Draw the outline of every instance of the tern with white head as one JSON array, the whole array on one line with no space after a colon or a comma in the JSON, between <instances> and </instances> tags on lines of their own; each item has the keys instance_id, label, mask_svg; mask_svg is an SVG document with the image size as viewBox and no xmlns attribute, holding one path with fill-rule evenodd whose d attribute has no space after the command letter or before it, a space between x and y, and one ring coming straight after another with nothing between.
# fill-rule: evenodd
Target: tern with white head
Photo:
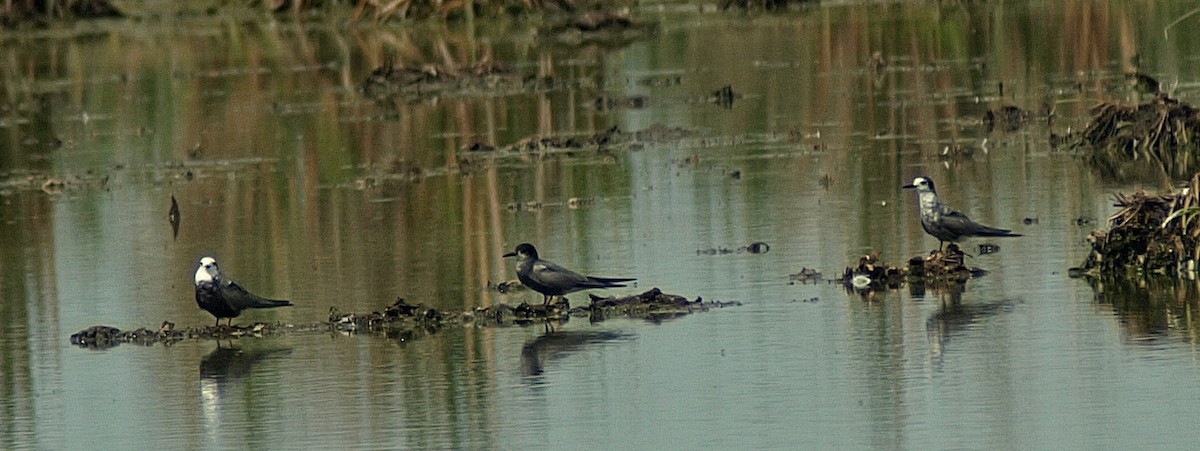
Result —
<instances>
[{"instance_id":1,"label":"tern with white head","mask_svg":"<svg viewBox=\"0 0 1200 451\"><path fill-rule=\"evenodd\" d=\"M207 311L216 317L218 328L221 319L228 318L231 326L233 318L239 316L242 310L253 308L270 308L294 305L290 301L266 299L249 292L232 280L222 275L214 258L205 256L200 260L194 276L196 301L200 308Z\"/></svg>"},{"instance_id":2,"label":"tern with white head","mask_svg":"<svg viewBox=\"0 0 1200 451\"><path fill-rule=\"evenodd\" d=\"M1009 230L987 226L973 221L964 214L942 203L939 199L933 181L926 177L916 177L910 184L901 187L905 189L915 189L918 194L920 219L923 229L930 235L939 239L939 250L943 247L945 242L954 242L967 237L1017 237L1022 235L1013 233Z\"/></svg>"}]
</instances>

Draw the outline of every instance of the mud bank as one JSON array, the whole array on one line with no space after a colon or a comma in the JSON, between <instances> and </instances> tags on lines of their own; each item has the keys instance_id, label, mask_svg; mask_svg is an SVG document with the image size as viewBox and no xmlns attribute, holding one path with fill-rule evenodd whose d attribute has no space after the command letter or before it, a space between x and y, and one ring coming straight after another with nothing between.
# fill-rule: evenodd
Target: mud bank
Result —
<instances>
[{"instance_id":1,"label":"mud bank","mask_svg":"<svg viewBox=\"0 0 1200 451\"><path fill-rule=\"evenodd\" d=\"M410 339L435 333L442 328L454 326L497 327L567 321L572 317L584 317L593 322L614 318L634 318L659 322L668 319L713 309L743 305L737 301L705 301L700 298L690 300L682 296L664 293L656 287L639 294L621 297L606 297L590 296L590 304L573 308L565 298L548 305L522 303L515 306L502 304L465 311L443 311L420 304L411 304L401 297L382 311L366 313L341 312L337 307L331 307L327 322L309 324L257 323L246 326L208 326L176 329L174 323L166 322L157 329L143 328L125 331L109 326L93 326L71 335L71 343L84 348L103 349L126 343L148 346L156 344L170 345L185 340L227 340L304 333L383 334L393 338Z\"/></svg>"}]
</instances>

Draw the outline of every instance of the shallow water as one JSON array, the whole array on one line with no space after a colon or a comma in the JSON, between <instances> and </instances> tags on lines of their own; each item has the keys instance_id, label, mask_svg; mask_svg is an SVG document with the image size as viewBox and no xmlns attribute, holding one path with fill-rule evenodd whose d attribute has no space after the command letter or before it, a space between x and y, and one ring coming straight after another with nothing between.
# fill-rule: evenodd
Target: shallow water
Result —
<instances>
[{"instance_id":1,"label":"shallow water","mask_svg":"<svg viewBox=\"0 0 1200 451\"><path fill-rule=\"evenodd\" d=\"M1084 125L1092 103L1129 97L1123 74L1131 65L1171 83L1181 100L1196 95L1196 38L1164 27L1187 10L1158 2L1006 5L1002 6L836 5L778 14L719 13L669 5L641 11L661 28L623 47L580 47L530 40L512 24L487 24L475 32L415 23L344 31L332 25L201 20L187 31L164 24L107 22L0 39L5 64L0 199L0 448L128 448L152 441L166 448L828 448L1187 448L1199 438L1191 424L1199 396L1195 282L1095 287L1065 275L1086 256L1085 236L1109 217L1112 192L1161 186L1151 170L1108 174L1049 144L1048 135ZM225 271L257 293L294 300L295 308L247 312L235 322L320 323L332 307L357 312L380 310L399 297L447 310L538 300L536 293L499 294L489 284L514 278L512 261L500 257L521 242L535 243L544 257L591 274L639 278L624 294L654 287L693 298L742 301L744 305L658 322L630 319L500 328L448 327L421 338L298 332L273 338L90 350L70 346L67 336L96 323L131 329L172 321L183 328L213 323L193 302L191 274L200 254L214 254ZM982 222L1016 229L1024 238L967 242L972 264L991 271L958 293L901 290L861 295L830 283L790 284L788 275L813 267L832 279L867 252L900 263L937 245L918 225L912 194L898 187L921 174L934 177L945 200ZM357 85L382 62L467 61L484 52L524 73L548 72L569 84L544 91L491 94L449 92L415 99L367 99ZM532 135L587 136L614 126L625 132L659 130L631 148L515 155L469 152L472 143L505 146ZM1039 118L1017 132L987 131L979 119L985 111L1008 103L1039 112L1044 102L1056 106L1053 125ZM600 97L646 96L644 107L597 108ZM725 84L742 94L729 109L706 98ZM21 181L43 175L61 178L66 187L46 192ZM988 141L969 158L941 156L947 145L975 145ZM182 222L177 238L166 221L172 195L180 203ZM758 240L771 246L766 254L736 251ZM974 244L997 243L1002 252L981 256ZM887 64L872 70L876 50Z\"/></svg>"}]
</instances>

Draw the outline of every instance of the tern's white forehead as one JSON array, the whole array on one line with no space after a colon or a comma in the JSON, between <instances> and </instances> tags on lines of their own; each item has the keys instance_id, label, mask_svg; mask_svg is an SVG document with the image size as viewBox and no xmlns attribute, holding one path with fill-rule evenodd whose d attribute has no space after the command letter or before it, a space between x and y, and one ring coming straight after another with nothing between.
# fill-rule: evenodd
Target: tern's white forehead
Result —
<instances>
[{"instance_id":1,"label":"tern's white forehead","mask_svg":"<svg viewBox=\"0 0 1200 451\"><path fill-rule=\"evenodd\" d=\"M921 193L931 193L935 192L934 184L933 181L926 177L917 177L913 179L911 186Z\"/></svg>"},{"instance_id":2,"label":"tern's white forehead","mask_svg":"<svg viewBox=\"0 0 1200 451\"><path fill-rule=\"evenodd\" d=\"M194 276L194 282L198 285L202 282L214 281L219 275L215 259L211 257L203 257L200 261Z\"/></svg>"}]
</instances>

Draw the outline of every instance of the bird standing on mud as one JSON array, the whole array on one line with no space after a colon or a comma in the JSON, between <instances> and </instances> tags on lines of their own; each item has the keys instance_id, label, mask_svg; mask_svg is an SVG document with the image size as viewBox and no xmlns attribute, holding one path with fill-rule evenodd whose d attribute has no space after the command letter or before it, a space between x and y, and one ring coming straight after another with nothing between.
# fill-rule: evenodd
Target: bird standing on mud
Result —
<instances>
[{"instance_id":1,"label":"bird standing on mud","mask_svg":"<svg viewBox=\"0 0 1200 451\"><path fill-rule=\"evenodd\" d=\"M527 242L517 246L514 252L507 253L503 257L517 257L516 271L521 284L544 295L544 305L548 305L552 296L560 296L585 289L625 287L622 283L637 280L633 278L605 278L582 275L546 260L539 259L538 253L535 247Z\"/></svg>"},{"instance_id":2,"label":"bird standing on mud","mask_svg":"<svg viewBox=\"0 0 1200 451\"><path fill-rule=\"evenodd\" d=\"M920 218L923 229L929 234L939 239L939 251L943 247L945 242L957 242L960 238L977 236L998 237L1015 237L1023 235L1013 233L1009 230L996 228L980 224L971 220L964 214L940 202L933 181L926 177L916 177L910 184L901 187L905 189L914 189L918 192Z\"/></svg>"},{"instance_id":3,"label":"bird standing on mud","mask_svg":"<svg viewBox=\"0 0 1200 451\"><path fill-rule=\"evenodd\" d=\"M216 260L211 257L202 257L194 275L196 300L199 307L214 315L217 319L216 326L219 327L220 318L229 318L229 325L232 326L232 319L240 314L242 310L250 308L270 308L294 305L290 301L265 299L249 292L232 280L225 277L220 273Z\"/></svg>"}]
</instances>

